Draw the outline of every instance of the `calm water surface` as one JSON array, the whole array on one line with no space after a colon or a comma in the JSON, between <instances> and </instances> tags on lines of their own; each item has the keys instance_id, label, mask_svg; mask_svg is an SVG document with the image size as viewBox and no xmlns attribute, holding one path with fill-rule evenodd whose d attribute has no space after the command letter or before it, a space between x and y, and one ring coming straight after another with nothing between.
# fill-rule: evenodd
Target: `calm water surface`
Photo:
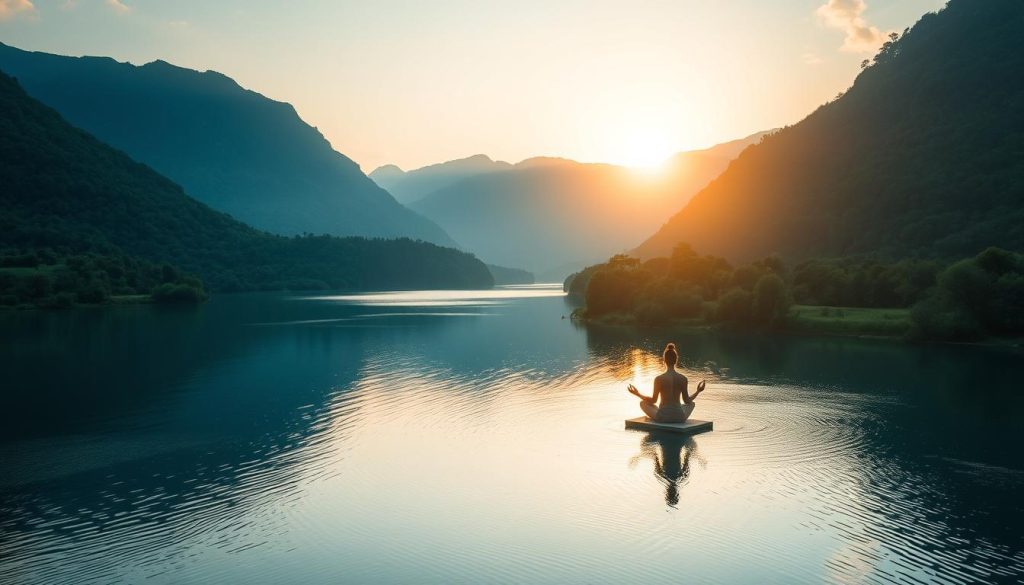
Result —
<instances>
[{"instance_id":1,"label":"calm water surface","mask_svg":"<svg viewBox=\"0 0 1024 585\"><path fill-rule=\"evenodd\" d=\"M1024 358L1018 349L911 345L850 339L735 337L706 333L583 328L561 318L572 310L557 288L539 286L478 291L302 297L276 294L220 296L199 309L134 308L0 314L3 412L0 416L0 583L676 583L681 581L755 583L1018 583L1024 581L1024 392ZM649 390L660 348L670 339L679 345L686 375L709 382L694 417L715 420L715 431L687 439L623 430L623 419L640 414L626 383Z\"/></svg>"}]
</instances>

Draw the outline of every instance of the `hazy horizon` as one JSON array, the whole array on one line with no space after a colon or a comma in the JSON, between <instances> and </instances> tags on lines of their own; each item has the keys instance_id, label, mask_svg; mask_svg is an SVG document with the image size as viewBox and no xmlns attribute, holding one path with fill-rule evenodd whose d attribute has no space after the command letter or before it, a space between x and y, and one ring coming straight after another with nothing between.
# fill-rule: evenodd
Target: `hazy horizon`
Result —
<instances>
[{"instance_id":1,"label":"hazy horizon","mask_svg":"<svg viewBox=\"0 0 1024 585\"><path fill-rule=\"evenodd\" d=\"M292 103L306 122L317 127L338 151L354 159L367 173L384 164L395 164L406 170L481 153L510 163L541 155L641 167L680 151L695 150L796 122L852 83L862 59L872 56L885 32L910 27L919 17L944 5L943 1L792 0L769 5L748 0L730 6L631 4L628 10L614 3L566 3L554 9L538 2L486 6L457 0L430 7L391 2L373 4L309 2L282 9L233 1L219 3L98 0L57 1L1 0L0 41L23 49L71 55L106 56L140 65L158 59L191 69L219 71L269 98Z\"/></svg>"}]
</instances>

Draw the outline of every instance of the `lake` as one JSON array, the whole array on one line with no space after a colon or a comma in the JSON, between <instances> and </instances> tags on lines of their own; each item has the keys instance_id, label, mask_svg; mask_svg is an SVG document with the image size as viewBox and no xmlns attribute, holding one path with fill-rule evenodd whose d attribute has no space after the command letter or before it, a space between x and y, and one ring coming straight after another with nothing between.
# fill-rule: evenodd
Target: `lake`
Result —
<instances>
[{"instance_id":1,"label":"lake","mask_svg":"<svg viewBox=\"0 0 1024 585\"><path fill-rule=\"evenodd\" d=\"M1014 348L903 344L880 340L725 335L711 332L584 327L567 319L573 308L557 287L539 285L474 291L325 295L255 294L217 296L200 308L146 306L49 312L0 312L4 410L0 424L0 583L553 583L923 583L1020 582L1024 577L1024 353ZM665 341L677 342L685 375L709 381L693 417L714 420L715 431L684 439L623 429L623 419L641 414L626 384L648 393Z\"/></svg>"}]
</instances>

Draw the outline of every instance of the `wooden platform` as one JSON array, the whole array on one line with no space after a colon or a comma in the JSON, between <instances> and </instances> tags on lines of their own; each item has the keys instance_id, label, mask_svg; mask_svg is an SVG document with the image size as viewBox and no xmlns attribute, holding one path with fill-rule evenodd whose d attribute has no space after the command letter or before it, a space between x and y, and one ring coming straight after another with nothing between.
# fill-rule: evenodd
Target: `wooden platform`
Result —
<instances>
[{"instance_id":1,"label":"wooden platform","mask_svg":"<svg viewBox=\"0 0 1024 585\"><path fill-rule=\"evenodd\" d=\"M661 431L685 434L694 434L713 430L713 421L707 421L694 419L690 419L683 423L660 423L641 415L640 417L625 420L625 428L653 431Z\"/></svg>"}]
</instances>

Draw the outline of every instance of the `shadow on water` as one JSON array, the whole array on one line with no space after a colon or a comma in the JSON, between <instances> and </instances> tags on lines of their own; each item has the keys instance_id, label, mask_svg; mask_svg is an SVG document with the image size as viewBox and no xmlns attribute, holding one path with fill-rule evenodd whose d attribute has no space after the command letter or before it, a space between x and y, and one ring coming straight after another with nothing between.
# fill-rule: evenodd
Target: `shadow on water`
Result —
<instances>
[{"instance_id":1,"label":"shadow on water","mask_svg":"<svg viewBox=\"0 0 1024 585\"><path fill-rule=\"evenodd\" d=\"M10 313L2 315L8 342L0 362L8 383L0 443L0 544L11 567L32 558L34 571L24 579L65 582L73 569L77 579L102 581L119 572L112 564L176 544L270 502L286 501L297 485L319 471L315 464L328 448L324 437L344 441L347 429L330 427L330 413L359 409L359 400L349 392L361 375L367 349L394 334L366 324L352 308L281 302L280 295L232 295L219 297L207 307L189 308L148 306L98 310ZM109 542L121 542L121 556L118 560L95 552ZM447 323L436 319L416 324L424 336ZM200 509L202 522L194 522Z\"/></svg>"},{"instance_id":2,"label":"shadow on water","mask_svg":"<svg viewBox=\"0 0 1024 585\"><path fill-rule=\"evenodd\" d=\"M486 400L491 393L485 380L511 370L530 371L514 349L538 334L537 324L510 319L497 337L489 321L502 307L501 302L431 307L363 305L269 294L219 295L201 307L136 306L97 310L8 312L0 316L5 334L0 364L9 384L4 396L11 408L0 410L0 547L6 551L0 568L31 567L21 578L41 582L65 582L73 575L82 582L109 582L114 574L123 578L138 559L171 558L180 542L210 538L210 548L232 550L234 530L243 531L250 546L276 541L273 522L262 528L233 525L241 518L263 516L297 498L302 484L334 474L327 464L351 438L365 400L356 390L361 380L390 375L381 368L445 379L450 387L481 388ZM573 368L557 355L567 333L556 319L545 319L542 327L562 329L562 338L539 332L540 343L550 345L550 362L530 362L534 377ZM101 553L116 542L117 556Z\"/></svg>"},{"instance_id":3,"label":"shadow on water","mask_svg":"<svg viewBox=\"0 0 1024 585\"><path fill-rule=\"evenodd\" d=\"M298 357L309 351L333 368L331 353L352 366L340 370L354 376L364 347L383 326L370 324L353 307L282 301L279 294L219 295L205 307L141 306L93 310L8 312L0 316L5 333L0 362L9 384L5 397L8 407L0 413L0 439L72 434L97 422L149 411L180 394L195 390L192 381L229 364L244 362L267 346L290 347ZM230 403L235 410L254 399L280 401L288 408L305 402L293 392L252 392L252 385L267 386L267 380L262 378L213 389L209 410L218 426L242 417L228 417L216 407ZM423 336L449 325L444 319L424 319L414 325ZM287 387L316 374L289 371L279 380Z\"/></svg>"},{"instance_id":4,"label":"shadow on water","mask_svg":"<svg viewBox=\"0 0 1024 585\"><path fill-rule=\"evenodd\" d=\"M653 463L655 475L665 490L665 502L668 506L677 507L680 500L680 489L686 485L691 473L691 458L695 456L702 466L707 462L699 455L696 440L692 437L672 433L656 432L649 432L642 439L639 453L630 459L629 464L632 468L642 459L650 459Z\"/></svg>"}]
</instances>

